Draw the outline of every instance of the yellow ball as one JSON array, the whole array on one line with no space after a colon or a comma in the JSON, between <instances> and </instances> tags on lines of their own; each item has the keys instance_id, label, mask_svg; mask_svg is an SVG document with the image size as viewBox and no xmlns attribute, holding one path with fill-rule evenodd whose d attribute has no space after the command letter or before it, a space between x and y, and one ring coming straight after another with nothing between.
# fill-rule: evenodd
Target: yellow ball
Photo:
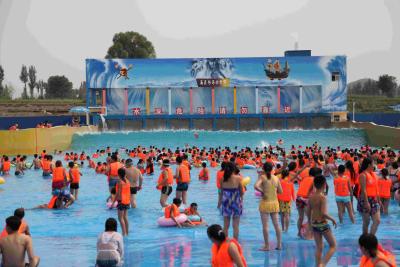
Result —
<instances>
[{"instance_id":1,"label":"yellow ball","mask_svg":"<svg viewBox=\"0 0 400 267\"><path fill-rule=\"evenodd\" d=\"M242 184L243 186L247 186L251 181L251 178L247 176L248 177L243 178L242 180Z\"/></svg>"},{"instance_id":2,"label":"yellow ball","mask_svg":"<svg viewBox=\"0 0 400 267\"><path fill-rule=\"evenodd\" d=\"M4 184L5 183L5 179L2 177L0 177L0 184Z\"/></svg>"}]
</instances>

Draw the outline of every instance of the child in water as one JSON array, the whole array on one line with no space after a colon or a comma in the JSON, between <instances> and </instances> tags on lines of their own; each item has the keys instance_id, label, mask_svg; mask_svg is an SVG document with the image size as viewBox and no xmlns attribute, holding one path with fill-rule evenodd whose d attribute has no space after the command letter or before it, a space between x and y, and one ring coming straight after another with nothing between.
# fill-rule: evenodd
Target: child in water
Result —
<instances>
[{"instance_id":1,"label":"child in water","mask_svg":"<svg viewBox=\"0 0 400 267\"><path fill-rule=\"evenodd\" d=\"M204 162L200 165L202 165L202 168L200 172L199 173L199 180L206 181L210 180L209 179L209 171L205 162Z\"/></svg>"},{"instance_id":2,"label":"child in water","mask_svg":"<svg viewBox=\"0 0 400 267\"><path fill-rule=\"evenodd\" d=\"M316 192L309 197L309 203L307 207L307 216L309 219L309 227L313 230L316 247L315 260L316 266L326 266L332 256L336 250L336 241L328 223L328 220L332 222L336 229L336 221L327 212L327 205L328 207L327 199L324 193L326 188L326 179L323 175L319 175L314 178L314 185ZM328 243L329 247L328 251L322 259L323 247L323 241L323 237Z\"/></svg>"},{"instance_id":3,"label":"child in water","mask_svg":"<svg viewBox=\"0 0 400 267\"><path fill-rule=\"evenodd\" d=\"M197 203L191 203L189 207L184 210L184 212L188 217L188 218L191 222L195 224L199 224L206 225L206 223L201 216L198 211L198 207Z\"/></svg>"},{"instance_id":4,"label":"child in water","mask_svg":"<svg viewBox=\"0 0 400 267\"><path fill-rule=\"evenodd\" d=\"M189 227L195 225L189 220L188 220L183 223L179 223L176 217L180 216L180 213L179 208L182 202L181 199L177 198L174 198L172 204L167 206L164 211L164 214L165 218L169 219L169 218L173 220L176 224L176 226L180 228L185 227Z\"/></svg>"}]
</instances>

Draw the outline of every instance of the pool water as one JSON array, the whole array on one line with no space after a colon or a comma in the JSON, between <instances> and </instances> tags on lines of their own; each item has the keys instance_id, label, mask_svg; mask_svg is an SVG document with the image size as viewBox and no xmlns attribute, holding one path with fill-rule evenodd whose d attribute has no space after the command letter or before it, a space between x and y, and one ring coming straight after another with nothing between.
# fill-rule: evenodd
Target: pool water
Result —
<instances>
[{"instance_id":1,"label":"pool water","mask_svg":"<svg viewBox=\"0 0 400 267\"><path fill-rule=\"evenodd\" d=\"M33 239L35 253L41 257L41 266L94 266L96 255L96 243L98 234L104 230L104 222L109 217L117 217L117 210L108 210L105 206L107 191L106 176L96 175L93 170L83 167L79 194L79 200L66 210L31 210L26 212L26 219L30 226ZM156 221L162 214L159 202L159 192L154 188L160 171L157 166L154 176L145 176L143 189L138 194L138 209L129 209L130 234L125 240L125 266L209 266L211 243L206 236L206 227L183 229L158 227ZM124 148L132 148L138 145L175 148L187 144L201 146L259 147L274 143L281 138L285 141L285 145L310 145L316 141L325 146L357 147L366 143L364 132L360 130L317 130L313 131L240 132L199 132L200 137L195 139L192 132L185 131L118 133L75 135L71 149L77 152L84 151L90 154L97 149L110 145L113 149ZM297 212L294 204L289 231L283 235L283 250L265 253L257 250L263 245L261 223L258 211L258 200L254 195L253 185L256 178L255 170L242 170L243 176L250 176L252 181L244 197L244 213L241 218L239 239L249 266L314 266L314 241L299 240L296 236L296 226ZM52 181L41 178L41 171L27 171L23 178L7 177L6 183L0 186L0 224L3 228L5 218L11 215L15 208L22 207L29 208L49 202ZM223 220L217 209L217 192L215 184L216 169L211 169L211 179L207 184L197 180L199 169L192 169L192 180L188 192L189 202L198 202L200 213L209 224L222 224ZM351 225L349 219L345 216L345 223L333 231L338 243L338 249L328 266L357 266L360 255L357 244L358 237L361 232L361 218L357 213L355 225ZM390 215L382 218L377 237L385 247L400 255L399 207L393 202L390 207ZM337 210L331 190L329 194L329 212L337 219ZM275 233L270 228L271 248L275 248ZM172 202L174 191L168 200ZM329 180L330 189L333 182Z\"/></svg>"}]
</instances>

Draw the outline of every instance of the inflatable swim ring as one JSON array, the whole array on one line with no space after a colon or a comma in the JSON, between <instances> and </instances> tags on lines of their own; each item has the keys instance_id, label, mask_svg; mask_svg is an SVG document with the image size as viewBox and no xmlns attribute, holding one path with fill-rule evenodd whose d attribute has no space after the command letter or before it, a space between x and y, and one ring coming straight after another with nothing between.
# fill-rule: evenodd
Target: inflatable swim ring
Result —
<instances>
[{"instance_id":1,"label":"inflatable swim ring","mask_svg":"<svg viewBox=\"0 0 400 267\"><path fill-rule=\"evenodd\" d=\"M157 221L158 225L163 227L167 227L176 226L176 223L170 218L166 218L163 216L157 219ZM177 222L182 223L184 223L188 219L186 215L185 214L181 214L175 218Z\"/></svg>"},{"instance_id":2,"label":"inflatable swim ring","mask_svg":"<svg viewBox=\"0 0 400 267\"><path fill-rule=\"evenodd\" d=\"M193 222L199 222L201 221L201 217L197 215L191 215L187 216L188 219Z\"/></svg>"},{"instance_id":3,"label":"inflatable swim ring","mask_svg":"<svg viewBox=\"0 0 400 267\"><path fill-rule=\"evenodd\" d=\"M110 201L106 203L106 207L110 209L111 208L116 208L117 208L118 202L117 201L113 203L113 206L112 204L112 201L111 203ZM112 206L112 207L110 206L112 205Z\"/></svg>"},{"instance_id":4,"label":"inflatable swim ring","mask_svg":"<svg viewBox=\"0 0 400 267\"><path fill-rule=\"evenodd\" d=\"M5 183L5 179L2 177L0 177L0 184L4 184Z\"/></svg>"},{"instance_id":5,"label":"inflatable swim ring","mask_svg":"<svg viewBox=\"0 0 400 267\"><path fill-rule=\"evenodd\" d=\"M243 184L241 185L245 187L251 182L251 178L247 176L248 177L243 178L241 182Z\"/></svg>"},{"instance_id":6,"label":"inflatable swim ring","mask_svg":"<svg viewBox=\"0 0 400 267\"><path fill-rule=\"evenodd\" d=\"M256 166L248 164L244 164L243 167L243 169L256 169Z\"/></svg>"}]
</instances>

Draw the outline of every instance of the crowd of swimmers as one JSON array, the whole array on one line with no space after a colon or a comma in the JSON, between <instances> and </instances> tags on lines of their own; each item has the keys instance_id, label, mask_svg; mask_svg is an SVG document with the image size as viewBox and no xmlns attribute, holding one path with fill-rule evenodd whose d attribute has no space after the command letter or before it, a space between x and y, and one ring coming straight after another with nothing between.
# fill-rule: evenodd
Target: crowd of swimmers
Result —
<instances>
[{"instance_id":1,"label":"crowd of swimmers","mask_svg":"<svg viewBox=\"0 0 400 267\"><path fill-rule=\"evenodd\" d=\"M212 266L247 266L239 241L240 218L243 213L243 202L247 188L239 170L245 166L253 166L258 177L254 185L255 192L260 198L259 207L264 243L260 250L270 251L269 222L270 218L276 234L276 250L282 250L282 232L289 232L292 201L295 202L298 213L297 224L297 234L299 238L313 239L316 245L315 262L317 266L326 266L336 249L336 241L329 222L336 228L336 219L328 214L328 200L326 196L330 192L335 195L339 222L343 225L346 210L351 223L355 223L354 204L361 215L362 223L362 234L359 239L360 248L363 255L360 266L396 267L393 254L385 250L379 245L375 235L379 227L381 214L389 214L389 202L393 200L400 201L400 153L389 148L375 149L365 146L358 149L323 148L317 143L304 148L292 146L290 151L280 147L281 142L275 147L271 146L253 150L249 148L202 148L186 146L175 150L151 146L147 148L139 146L133 149L124 149L112 152L110 147L98 150L92 154L70 152L57 154L62 155L68 169L64 168L62 160L53 161L53 157L44 151L39 155L35 155L31 164L26 164L26 156L18 156L11 160L6 156L2 156L0 172L4 175L10 174L11 166L15 164L15 175L22 176L27 168L41 169L44 176L52 180L51 202L35 207L52 209L67 208L78 200L81 174L80 168L86 166L93 169L95 173L107 175L109 196L107 205L110 209L116 207L123 237L129 234L128 209L137 207L136 196L143 186L143 175L152 175L157 164L161 170L155 189L160 190L160 205L164 212L164 218L173 220L177 227L193 227L199 225L188 219L182 222L177 219L181 213L200 216L197 203L188 203L188 197L192 168L200 168L198 178L202 183L211 180L209 168L218 168L215 181L218 192L217 206L223 217L223 226L213 224L207 228L207 233L212 243ZM108 236L117 231L117 222L111 218L106 221L105 232L99 237L97 266L114 266L122 263L123 253L123 245L120 237L114 234L113 244L107 244ZM24 222L16 215L6 219L6 231L10 236L20 234L18 229ZM7 250L3 249L4 237L0 240L0 251L3 255L3 265L7 267ZM26 250L33 265L38 259L34 255L26 238ZM176 183L174 198L170 204L168 200ZM327 179L333 179L334 189L328 188ZM324 238L328 244L329 248L323 256ZM232 238L228 238L231 224L233 229ZM118 252L109 254L109 247ZM207 225L202 218L200 225ZM170 167L175 164L175 171ZM137 164L132 163L136 157ZM104 161L97 160L105 157Z\"/></svg>"}]
</instances>

